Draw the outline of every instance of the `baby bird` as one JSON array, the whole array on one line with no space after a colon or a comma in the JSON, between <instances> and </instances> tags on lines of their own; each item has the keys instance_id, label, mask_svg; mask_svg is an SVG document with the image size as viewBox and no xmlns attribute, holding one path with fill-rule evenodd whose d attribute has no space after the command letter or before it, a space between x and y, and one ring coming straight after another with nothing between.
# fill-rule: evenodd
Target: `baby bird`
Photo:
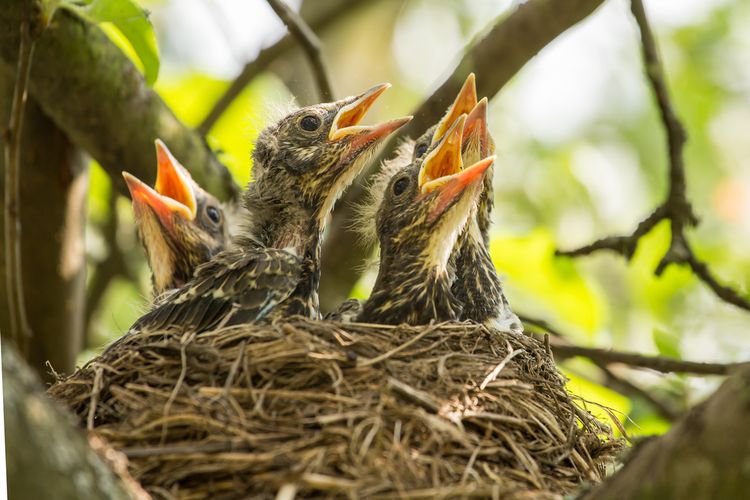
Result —
<instances>
[{"instance_id":1,"label":"baby bird","mask_svg":"<svg viewBox=\"0 0 750 500\"><path fill-rule=\"evenodd\" d=\"M372 88L360 95L329 103L310 106L295 111L265 129L258 138L254 152L254 179L244 195L247 216L242 234L235 239L234 248L222 252L197 269L193 279L136 322L134 329L153 329L178 326L199 332L226 325L267 320L297 314L313 318L319 317L318 297L321 241L326 222L336 200L362 170L378 145L389 135L409 121L411 117L402 118L371 126L359 125L367 110L390 85L383 84Z\"/></svg>"},{"instance_id":2,"label":"baby bird","mask_svg":"<svg viewBox=\"0 0 750 500\"><path fill-rule=\"evenodd\" d=\"M378 275L370 297L364 303L356 321L364 322L394 324L426 324L433 320L440 321L457 320L460 315L462 306L451 290L452 278L449 268L449 259L458 237L468 220L479 195L485 171L492 165L494 157L487 158L465 169L461 169L461 136L466 116L462 115L424 159L402 169L393 176L387 186L377 214L377 232L380 243L380 265ZM431 179L420 184L420 165L431 172L450 171L457 173Z\"/></svg>"},{"instance_id":3,"label":"baby bird","mask_svg":"<svg viewBox=\"0 0 750 500\"><path fill-rule=\"evenodd\" d=\"M129 173L123 171L123 176L130 191L137 229L152 275L153 292L156 297L169 290L183 286L193 275L196 268L224 249L229 242L228 225L223 208L216 198L200 187L192 178L189 172L174 157L163 142L157 138L155 143L157 156L157 178L153 189Z\"/></svg>"},{"instance_id":4,"label":"baby bird","mask_svg":"<svg viewBox=\"0 0 750 500\"><path fill-rule=\"evenodd\" d=\"M398 149L394 157L383 162L380 172L370 186L368 199L358 206L358 223L355 227L366 242L374 243L377 238L374 221L378 208L381 204L384 194L385 186L394 173L416 162L420 163L429 148L433 148L462 114L469 114L477 102L474 73L470 73L460 91L439 122L431 127L415 141L407 140ZM357 299L347 299L334 310L329 312L324 319L348 322L355 320L361 310L361 302Z\"/></svg>"},{"instance_id":5,"label":"baby bird","mask_svg":"<svg viewBox=\"0 0 750 500\"><path fill-rule=\"evenodd\" d=\"M455 270L456 277L452 287L453 292L463 305L461 319L472 321L503 330L518 332L522 331L522 323L512 311L508 301L503 292L500 279L489 254L489 230L493 202L492 167L484 177L476 208L473 212L469 223L459 237L452 259L452 265ZM487 126L487 98L482 98L467 116L462 147L462 159L465 164L471 164L494 154L494 145ZM431 164L426 164L421 171L420 183L429 182L434 178L457 173L458 171L433 170Z\"/></svg>"}]
</instances>

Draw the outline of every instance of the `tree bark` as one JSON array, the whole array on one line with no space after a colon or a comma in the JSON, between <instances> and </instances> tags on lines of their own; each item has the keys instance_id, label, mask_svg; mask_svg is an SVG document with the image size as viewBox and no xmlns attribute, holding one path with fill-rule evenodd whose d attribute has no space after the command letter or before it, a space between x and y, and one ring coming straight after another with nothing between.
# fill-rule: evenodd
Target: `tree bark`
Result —
<instances>
[{"instance_id":1,"label":"tree bark","mask_svg":"<svg viewBox=\"0 0 750 500\"><path fill-rule=\"evenodd\" d=\"M26 106L24 125L21 138L20 206L21 212L24 298L33 336L28 347L29 363L47 382L52 380L45 363L50 363L55 370L69 372L74 368L75 359L82 347L84 331L86 262L84 236L88 182L87 161L69 139L41 110L33 99L29 99ZM0 73L0 123L6 123L13 89L13 80ZM8 332L6 287L0 289L0 332ZM5 169L0 158L0 173ZM4 257L0 269L5 270Z\"/></svg>"},{"instance_id":2,"label":"tree bark","mask_svg":"<svg viewBox=\"0 0 750 500\"><path fill-rule=\"evenodd\" d=\"M530 60L542 49L559 35L591 14L605 0L529 0L496 25L483 37L467 50L459 65L449 78L413 113L414 119L399 132L399 136L416 138L440 118L459 90L468 73L472 71L476 73L478 96L492 97ZM357 184L348 190L334 215L329 235L324 248L320 298L322 309L326 311L336 307L349 293L361 274L362 264L371 250L358 244L359 236L354 229L354 212L352 208L364 193L363 184ZM373 163L367 176L372 175L379 167L384 154ZM384 151L390 153L394 144L392 140Z\"/></svg>"},{"instance_id":3,"label":"tree bark","mask_svg":"<svg viewBox=\"0 0 750 500\"><path fill-rule=\"evenodd\" d=\"M735 499L746 498L750 489L750 431L750 368L744 368L728 378L716 392L704 403L694 408L665 435L648 440L635 449L625 466L611 478L586 496L586 500L624 500L629 499L650 500L675 500L688 498L692 500Z\"/></svg>"},{"instance_id":4,"label":"tree bark","mask_svg":"<svg viewBox=\"0 0 750 500\"><path fill-rule=\"evenodd\" d=\"M221 165L200 136L180 122L157 94L147 86L143 77L130 60L106 36L98 27L82 20L66 10L58 8L47 28L37 40L31 69L30 94L61 129L67 133L74 143L88 151L107 171L121 192L128 193L120 173L125 169L149 183L155 176L155 160L154 139L161 138L192 173L197 182L223 200L237 194L237 188L226 168ZM25 0L8 0L0 11L0 71L14 72L17 57L21 6Z\"/></svg>"},{"instance_id":5,"label":"tree bark","mask_svg":"<svg viewBox=\"0 0 750 500\"><path fill-rule=\"evenodd\" d=\"M113 473L90 448L85 438L75 426L70 417L64 414L49 400L36 378L7 342L2 347L2 379L6 445L5 450L8 493L10 499L78 499L82 500L107 499L127 499L133 497Z\"/></svg>"}]
</instances>

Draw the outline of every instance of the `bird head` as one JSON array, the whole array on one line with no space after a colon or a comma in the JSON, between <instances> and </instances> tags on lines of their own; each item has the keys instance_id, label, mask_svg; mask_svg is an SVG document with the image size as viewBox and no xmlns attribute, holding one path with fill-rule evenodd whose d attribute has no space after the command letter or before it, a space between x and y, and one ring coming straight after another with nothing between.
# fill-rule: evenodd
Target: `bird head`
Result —
<instances>
[{"instance_id":1,"label":"bird head","mask_svg":"<svg viewBox=\"0 0 750 500\"><path fill-rule=\"evenodd\" d=\"M428 151L432 147L438 142L462 114L470 114L477 104L477 96L475 78L474 73L470 73L462 86L462 87L454 100L438 123L432 126L415 141L414 150L412 160L421 159Z\"/></svg>"},{"instance_id":2,"label":"bird head","mask_svg":"<svg viewBox=\"0 0 750 500\"><path fill-rule=\"evenodd\" d=\"M415 162L394 175L387 186L377 217L377 230L380 238L382 254L409 255L419 254L423 263L429 267L445 268L457 238L467 221L480 191L484 172L494 163L494 157L489 157L466 168L462 168L461 152L462 132L466 118L463 114L444 135L425 157L423 162ZM423 174L425 170L431 173L429 177Z\"/></svg>"},{"instance_id":3,"label":"bird head","mask_svg":"<svg viewBox=\"0 0 750 500\"><path fill-rule=\"evenodd\" d=\"M183 285L192 275L195 268L225 248L229 238L223 209L216 198L201 188L192 178L189 172L174 157L163 142L156 139L157 175L154 189L131 174L123 171L123 176L130 191L137 228L153 274L155 290L157 294L171 288Z\"/></svg>"},{"instance_id":4,"label":"bird head","mask_svg":"<svg viewBox=\"0 0 750 500\"><path fill-rule=\"evenodd\" d=\"M256 205L292 207L300 208L313 216L321 227L337 198L362 170L378 145L393 132L411 120L411 117L400 118L369 126L360 125L364 115L390 84L380 84L357 96L348 97L338 101L304 107L288 115L262 131L255 145L253 174L255 182L251 184L246 201L252 212L262 208Z\"/></svg>"},{"instance_id":5,"label":"bird head","mask_svg":"<svg viewBox=\"0 0 750 500\"><path fill-rule=\"evenodd\" d=\"M427 156L445 155L454 154L458 150L460 158L456 161L424 161L419 172L420 187L435 180L460 172L464 164L473 164L491 155L494 151L494 145L488 131L487 122L487 99L483 98L469 111L468 115L462 114L453 122L450 135L443 135L436 143L445 143L441 148L437 148L435 142L429 146ZM462 130L461 134L456 133L458 129Z\"/></svg>"}]
</instances>

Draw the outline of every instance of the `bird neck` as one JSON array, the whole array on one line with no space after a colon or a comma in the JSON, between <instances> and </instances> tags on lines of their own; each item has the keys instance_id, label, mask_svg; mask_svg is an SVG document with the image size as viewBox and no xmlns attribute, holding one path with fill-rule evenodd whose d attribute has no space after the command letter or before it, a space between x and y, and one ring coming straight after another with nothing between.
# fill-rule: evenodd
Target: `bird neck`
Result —
<instances>
[{"instance_id":1,"label":"bird neck","mask_svg":"<svg viewBox=\"0 0 750 500\"><path fill-rule=\"evenodd\" d=\"M280 310L285 315L297 314L317 318L319 313L319 304L318 293L320 278L320 267L323 229L313 211L295 207L281 207L269 215L268 211L252 212L248 214L248 229L243 237L238 240L237 244L248 249L271 248L286 250L298 257L302 265L302 271L298 285Z\"/></svg>"},{"instance_id":2,"label":"bird neck","mask_svg":"<svg viewBox=\"0 0 750 500\"><path fill-rule=\"evenodd\" d=\"M386 247L382 252L378 277L368 300L364 303L358 321L392 324L426 324L433 320L438 321L448 321L458 319L462 307L451 291L451 273L443 267L425 265L423 254L417 253L388 251Z\"/></svg>"},{"instance_id":3,"label":"bird neck","mask_svg":"<svg viewBox=\"0 0 750 500\"><path fill-rule=\"evenodd\" d=\"M461 235L458 242L455 263L456 278L451 289L463 306L461 319L489 325L504 324L508 318L515 317L503 292L500 279L476 222L472 222Z\"/></svg>"},{"instance_id":4,"label":"bird neck","mask_svg":"<svg viewBox=\"0 0 750 500\"><path fill-rule=\"evenodd\" d=\"M484 178L482 191L479 196L477 204L476 213L474 217L483 241L485 247L489 247L489 229L491 222L491 214L494 203L494 189L492 183L492 170L490 170Z\"/></svg>"}]
</instances>

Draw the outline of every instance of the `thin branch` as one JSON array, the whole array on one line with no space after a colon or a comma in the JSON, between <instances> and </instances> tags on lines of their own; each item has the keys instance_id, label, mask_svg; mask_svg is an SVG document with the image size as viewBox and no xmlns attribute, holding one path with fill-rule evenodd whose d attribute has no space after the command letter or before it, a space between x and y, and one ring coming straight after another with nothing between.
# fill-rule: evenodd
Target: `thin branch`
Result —
<instances>
[{"instance_id":1,"label":"thin branch","mask_svg":"<svg viewBox=\"0 0 750 500\"><path fill-rule=\"evenodd\" d=\"M305 53L313 70L320 97L323 102L329 102L333 100L333 94L328 73L322 58L322 45L319 39L313 31L302 18L281 0L267 0L268 4L287 27L290 33L295 37Z\"/></svg>"},{"instance_id":2,"label":"thin branch","mask_svg":"<svg viewBox=\"0 0 750 500\"><path fill-rule=\"evenodd\" d=\"M518 315L523 322L542 329L546 331L552 335L551 346L553 353L567 357L578 356L587 357L597 365L602 364L607 365L615 363L621 363L637 368L646 368L665 373L687 373L701 375L726 375L738 368L749 364L748 362L734 363L710 363L687 361L658 356L649 356L626 352L597 348L582 347L572 344L566 337L543 320L529 317L525 315Z\"/></svg>"},{"instance_id":3,"label":"thin branch","mask_svg":"<svg viewBox=\"0 0 750 500\"><path fill-rule=\"evenodd\" d=\"M654 408L661 416L670 421L674 421L679 417L679 413L670 405L656 397L644 389L638 386L626 378L617 374L609 368L611 362L598 359L591 359L592 363L596 365L601 371L605 378L604 385L622 394L632 397L636 397L641 399ZM546 342L552 334L554 339L549 347L560 357L568 356L555 348L561 344L570 345L570 343L561 332L550 326L547 321L521 314L518 314L519 318L527 325L531 325L544 331L549 334L544 337Z\"/></svg>"},{"instance_id":4,"label":"thin branch","mask_svg":"<svg viewBox=\"0 0 750 500\"><path fill-rule=\"evenodd\" d=\"M29 18L31 14L27 11L20 25L20 40L17 71L9 124L6 134L5 159L6 170L5 175L5 204L4 209L6 281L11 336L25 358L28 354L28 346L33 333L28 321L24 299L22 268L20 200L20 184L19 180L21 141L25 106L28 95L28 84L35 43Z\"/></svg>"},{"instance_id":5,"label":"thin branch","mask_svg":"<svg viewBox=\"0 0 750 500\"><path fill-rule=\"evenodd\" d=\"M750 311L750 302L739 295L733 288L720 284L709 269L707 264L696 257L691 247L686 247L688 254L685 260L694 273L720 298L726 302L734 305L739 308Z\"/></svg>"},{"instance_id":6,"label":"thin branch","mask_svg":"<svg viewBox=\"0 0 750 500\"><path fill-rule=\"evenodd\" d=\"M554 337L564 337L564 335L550 325L546 320L535 318L522 314L517 314L518 318L525 324L534 326L541 329L545 331L549 334Z\"/></svg>"},{"instance_id":7,"label":"thin branch","mask_svg":"<svg viewBox=\"0 0 750 500\"><path fill-rule=\"evenodd\" d=\"M217 101L209 112L196 129L197 132L204 136L209 132L226 110L252 80L269 67L272 63L297 46L293 35L287 35L279 41L261 51L255 59L247 63L225 92ZM309 26L315 31L320 32L347 14L356 7L372 1L373 0L349 0L316 19L310 19Z\"/></svg>"},{"instance_id":8,"label":"thin branch","mask_svg":"<svg viewBox=\"0 0 750 500\"><path fill-rule=\"evenodd\" d=\"M639 241L641 237L651 231L656 225L667 217L666 210L664 205L660 205L645 219L639 223L636 229L631 235L623 236L611 236L600 239L592 243L576 249L564 251L562 250L557 250L555 255L574 257L591 254L599 250L610 250L621 255L629 260L633 257Z\"/></svg>"},{"instance_id":9,"label":"thin branch","mask_svg":"<svg viewBox=\"0 0 750 500\"><path fill-rule=\"evenodd\" d=\"M659 356L648 356L635 353L596 348L592 348L565 344L552 344L553 353L568 356L583 356L594 361L608 364L617 363L625 364L633 367L650 369L664 373L686 373L698 375L727 375L738 368L745 366L749 362L737 363L711 363L686 361Z\"/></svg>"},{"instance_id":10,"label":"thin branch","mask_svg":"<svg viewBox=\"0 0 750 500\"><path fill-rule=\"evenodd\" d=\"M274 61L289 49L294 46L293 40L289 35L275 44L261 51L256 59L246 64L240 73L217 101L209 112L196 129L199 134L203 136L207 135L219 119L250 82L259 74L265 70Z\"/></svg>"},{"instance_id":11,"label":"thin branch","mask_svg":"<svg viewBox=\"0 0 750 500\"><path fill-rule=\"evenodd\" d=\"M665 402L657 398L649 392L626 379L617 375L605 364L596 364L605 376L605 384L620 393L633 397L640 398L656 410L659 415L671 422L676 421L681 414Z\"/></svg>"},{"instance_id":12,"label":"thin branch","mask_svg":"<svg viewBox=\"0 0 750 500\"><path fill-rule=\"evenodd\" d=\"M669 186L666 199L654 210L650 216L641 222L631 235L605 237L585 246L573 250L557 251L557 255L573 257L588 255L600 250L611 250L630 260L634 254L641 237L648 233L662 220L669 220L671 229L670 246L655 269L655 275L661 275L670 264L688 265L698 279L702 281L722 300L739 308L750 311L750 302L729 286L720 284L711 272L706 264L697 258L685 235L685 228L699 224L686 193L686 182L683 153L686 137L685 129L676 114L669 97L662 66L659 58L655 40L646 15L642 0L631 0L631 9L640 31L642 52L646 74L650 83L666 133L669 164Z\"/></svg>"}]
</instances>

